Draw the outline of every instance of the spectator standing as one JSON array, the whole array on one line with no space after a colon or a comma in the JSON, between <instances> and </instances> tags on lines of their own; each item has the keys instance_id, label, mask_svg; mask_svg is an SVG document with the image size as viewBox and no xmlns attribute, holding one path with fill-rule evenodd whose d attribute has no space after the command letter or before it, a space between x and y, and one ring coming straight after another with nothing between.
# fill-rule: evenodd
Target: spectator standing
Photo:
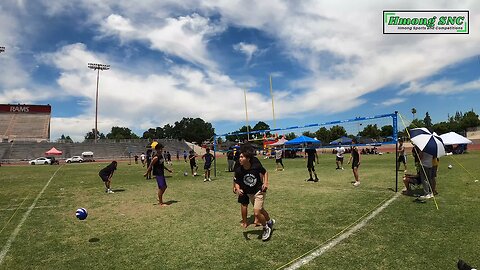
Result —
<instances>
[{"instance_id":1,"label":"spectator standing","mask_svg":"<svg viewBox=\"0 0 480 270\"><path fill-rule=\"evenodd\" d=\"M234 158L234 154L232 149L229 149L227 152L227 158L228 168L228 172L233 172L234 170L234 163L235 165Z\"/></svg>"},{"instance_id":2,"label":"spectator standing","mask_svg":"<svg viewBox=\"0 0 480 270\"><path fill-rule=\"evenodd\" d=\"M143 167L145 167L145 161L146 155L142 152L141 156L140 154L140 159Z\"/></svg>"},{"instance_id":3,"label":"spectator standing","mask_svg":"<svg viewBox=\"0 0 480 270\"><path fill-rule=\"evenodd\" d=\"M355 144L351 149L351 156L348 162L348 164L352 163L352 169L355 180L356 181L352 184L356 187L358 187L360 184L359 173L359 168L361 161L361 157L360 152ZM356 141L352 141L352 143L356 144L357 143Z\"/></svg>"},{"instance_id":4,"label":"spectator standing","mask_svg":"<svg viewBox=\"0 0 480 270\"><path fill-rule=\"evenodd\" d=\"M202 157L205 163L204 165L205 175L204 182L209 181L211 181L210 175L212 162L213 161L215 157L210 153L210 149L208 148L206 148L206 152Z\"/></svg>"},{"instance_id":5,"label":"spectator standing","mask_svg":"<svg viewBox=\"0 0 480 270\"><path fill-rule=\"evenodd\" d=\"M399 142L398 152L397 167L398 168L400 168L400 163L403 163L404 167L404 172L407 172L407 158L405 152L405 148L401 139Z\"/></svg>"},{"instance_id":6,"label":"spectator standing","mask_svg":"<svg viewBox=\"0 0 480 270\"><path fill-rule=\"evenodd\" d=\"M343 165L345 149L341 144L340 146L336 148L336 170L344 170Z\"/></svg>"},{"instance_id":7,"label":"spectator standing","mask_svg":"<svg viewBox=\"0 0 480 270\"><path fill-rule=\"evenodd\" d=\"M275 152L276 167L276 171L280 171L279 170L283 171L284 169L284 165L282 159L283 153L282 149L277 149ZM281 168L279 167L280 165L281 167Z\"/></svg>"},{"instance_id":8,"label":"spectator standing","mask_svg":"<svg viewBox=\"0 0 480 270\"><path fill-rule=\"evenodd\" d=\"M318 165L319 161L318 160L318 155L316 149L314 148L312 143L307 143L307 149L306 147L305 152L307 155L307 167L309 174L310 178L306 181L309 181L318 182L319 180L317 175L315 171L315 161ZM312 172L315 177L315 179L313 179L312 174Z\"/></svg>"}]
</instances>

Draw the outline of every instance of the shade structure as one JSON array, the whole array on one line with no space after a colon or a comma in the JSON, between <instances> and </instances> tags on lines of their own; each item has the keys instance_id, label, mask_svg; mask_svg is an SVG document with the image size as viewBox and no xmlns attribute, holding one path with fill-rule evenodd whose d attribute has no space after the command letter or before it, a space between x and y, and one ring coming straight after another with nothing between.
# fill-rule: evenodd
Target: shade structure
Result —
<instances>
[{"instance_id":1,"label":"shade structure","mask_svg":"<svg viewBox=\"0 0 480 270\"><path fill-rule=\"evenodd\" d=\"M424 128L416 128L410 130L411 141L423 152L427 153L436 157L440 157L445 155L445 150L443 142L441 138L434 131L433 135L428 129Z\"/></svg>"},{"instance_id":2,"label":"shade structure","mask_svg":"<svg viewBox=\"0 0 480 270\"><path fill-rule=\"evenodd\" d=\"M351 144L352 143L352 139L348 137L343 136L343 137L337 139L329 143L331 145L347 144Z\"/></svg>"},{"instance_id":3,"label":"shade structure","mask_svg":"<svg viewBox=\"0 0 480 270\"><path fill-rule=\"evenodd\" d=\"M311 143L315 144L319 144L322 142L318 140L310 137L305 136L301 136L286 142L285 145L295 145Z\"/></svg>"},{"instance_id":4,"label":"shade structure","mask_svg":"<svg viewBox=\"0 0 480 270\"><path fill-rule=\"evenodd\" d=\"M269 145L272 146L281 146L285 144L285 143L289 141L287 140L283 137L276 142L272 144Z\"/></svg>"},{"instance_id":5,"label":"shade structure","mask_svg":"<svg viewBox=\"0 0 480 270\"><path fill-rule=\"evenodd\" d=\"M454 132L450 132L440 135L445 146L446 145L465 144L470 144L473 142L460 134Z\"/></svg>"},{"instance_id":6,"label":"shade structure","mask_svg":"<svg viewBox=\"0 0 480 270\"><path fill-rule=\"evenodd\" d=\"M62 151L57 150L55 147L52 147L51 149L45 152L46 157L47 156L58 155L62 155Z\"/></svg>"}]
</instances>

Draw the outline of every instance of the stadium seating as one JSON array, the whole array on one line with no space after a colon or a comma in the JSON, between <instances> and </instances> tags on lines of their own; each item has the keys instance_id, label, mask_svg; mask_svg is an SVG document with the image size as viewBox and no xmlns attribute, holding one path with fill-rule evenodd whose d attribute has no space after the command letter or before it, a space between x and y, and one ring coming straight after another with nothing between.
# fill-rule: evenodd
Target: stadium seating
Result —
<instances>
[{"instance_id":1,"label":"stadium seating","mask_svg":"<svg viewBox=\"0 0 480 270\"><path fill-rule=\"evenodd\" d=\"M0 143L0 159L4 161L10 161L27 160L45 155L46 151L53 147L63 152L59 159L65 159L74 156L81 155L82 152L90 151L94 152L94 159L107 159L111 160L116 159L128 158L130 152L133 158L135 154L139 155L145 152L150 144L147 140L137 140L116 142L108 140L101 140L96 143L92 142L72 143L57 143L47 142L17 141ZM172 159L176 158L177 150L182 157L184 149L188 151L191 149L185 142L172 139L161 139L160 141L165 147L165 151L169 151L172 155Z\"/></svg>"},{"instance_id":2,"label":"stadium seating","mask_svg":"<svg viewBox=\"0 0 480 270\"><path fill-rule=\"evenodd\" d=\"M1 134L3 141L19 140L23 140L40 141L49 139L50 114L44 114L40 113L36 114L12 114L0 113L0 129L3 134Z\"/></svg>"}]
</instances>

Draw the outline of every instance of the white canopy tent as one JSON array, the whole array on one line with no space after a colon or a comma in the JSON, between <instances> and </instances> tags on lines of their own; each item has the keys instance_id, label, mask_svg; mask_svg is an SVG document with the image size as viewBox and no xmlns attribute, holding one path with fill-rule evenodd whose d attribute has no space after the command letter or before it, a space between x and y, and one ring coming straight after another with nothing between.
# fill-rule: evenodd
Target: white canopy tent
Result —
<instances>
[{"instance_id":1,"label":"white canopy tent","mask_svg":"<svg viewBox=\"0 0 480 270\"><path fill-rule=\"evenodd\" d=\"M282 146L287 142L289 141L287 140L283 137L282 138L278 140L278 141L274 143L269 145L270 146Z\"/></svg>"},{"instance_id":2,"label":"white canopy tent","mask_svg":"<svg viewBox=\"0 0 480 270\"><path fill-rule=\"evenodd\" d=\"M445 134L440 135L440 137L445 145L468 144L471 144L472 142L472 141L463 136L458 134L454 132L450 132Z\"/></svg>"}]
</instances>

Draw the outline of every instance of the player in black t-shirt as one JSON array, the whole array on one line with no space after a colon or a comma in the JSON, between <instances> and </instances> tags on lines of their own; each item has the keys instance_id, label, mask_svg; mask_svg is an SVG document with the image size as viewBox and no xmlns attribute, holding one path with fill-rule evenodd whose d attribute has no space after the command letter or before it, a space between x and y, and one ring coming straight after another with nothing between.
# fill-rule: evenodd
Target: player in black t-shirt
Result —
<instances>
[{"instance_id":1,"label":"player in black t-shirt","mask_svg":"<svg viewBox=\"0 0 480 270\"><path fill-rule=\"evenodd\" d=\"M192 176L196 176L197 174L198 167L196 163L196 159L195 158L197 157L194 151L192 150L190 150L188 158L190 163L190 165Z\"/></svg>"},{"instance_id":2,"label":"player in black t-shirt","mask_svg":"<svg viewBox=\"0 0 480 270\"><path fill-rule=\"evenodd\" d=\"M262 224L263 228L262 240L266 241L270 239L275 220L271 219L268 213L264 208L264 202L269 184L268 181L268 176L267 172L260 162L252 162L254 157L254 151L252 147L244 146L240 151L240 165L235 172L235 188L238 195L247 194L250 200L254 205L254 214L258 221Z\"/></svg>"},{"instance_id":3,"label":"player in black t-shirt","mask_svg":"<svg viewBox=\"0 0 480 270\"><path fill-rule=\"evenodd\" d=\"M352 184L356 187L360 185L359 173L358 171L360 164L360 152L357 147L356 145L352 146L351 155L350 160L349 158L348 164L352 163L352 169L355 180L356 181ZM354 141L351 142L354 144L358 143L354 140Z\"/></svg>"},{"instance_id":4,"label":"player in black t-shirt","mask_svg":"<svg viewBox=\"0 0 480 270\"><path fill-rule=\"evenodd\" d=\"M117 169L117 163L116 161L112 161L111 164L110 164L101 170L100 169L99 175L104 183L106 188L106 193L114 193L110 188L111 183L111 179L115 170Z\"/></svg>"},{"instance_id":5,"label":"player in black t-shirt","mask_svg":"<svg viewBox=\"0 0 480 270\"><path fill-rule=\"evenodd\" d=\"M156 153L147 169L147 172L143 175L146 176L152 171L157 181L158 189L158 198L160 206L168 206L163 201L163 195L167 189L167 185L166 180L164 174L164 170L168 170L171 174L173 172L165 166L165 160L162 154L163 145L159 143L155 146Z\"/></svg>"},{"instance_id":6,"label":"player in black t-shirt","mask_svg":"<svg viewBox=\"0 0 480 270\"><path fill-rule=\"evenodd\" d=\"M316 160L317 165L318 163L318 155L316 150L313 146L312 143L308 143L305 152L307 155L307 167L309 174L310 178L306 181L309 181L318 182L319 180L315 171L315 167L314 165ZM315 179L312 178L312 172L314 173Z\"/></svg>"},{"instance_id":7,"label":"player in black t-shirt","mask_svg":"<svg viewBox=\"0 0 480 270\"><path fill-rule=\"evenodd\" d=\"M202 157L202 158L205 162L204 167L205 173L205 177L204 182L209 181L211 181L210 175L210 171L212 163L214 159L214 156L210 153L210 149L208 148L206 148L206 152Z\"/></svg>"},{"instance_id":8,"label":"player in black t-shirt","mask_svg":"<svg viewBox=\"0 0 480 270\"><path fill-rule=\"evenodd\" d=\"M249 198L247 194L241 194L243 195L238 195L238 197L237 202L241 204L241 214L242 218L241 225L243 228L247 228L249 225L247 219L248 212ZM257 157L253 157L250 162L252 164L256 163L260 163L260 162ZM236 195L238 193L237 192L235 184L235 177L233 177L233 191ZM261 225L260 224L257 219L257 217L255 217L253 224L257 225ZM239 164L237 168L241 165Z\"/></svg>"}]
</instances>

